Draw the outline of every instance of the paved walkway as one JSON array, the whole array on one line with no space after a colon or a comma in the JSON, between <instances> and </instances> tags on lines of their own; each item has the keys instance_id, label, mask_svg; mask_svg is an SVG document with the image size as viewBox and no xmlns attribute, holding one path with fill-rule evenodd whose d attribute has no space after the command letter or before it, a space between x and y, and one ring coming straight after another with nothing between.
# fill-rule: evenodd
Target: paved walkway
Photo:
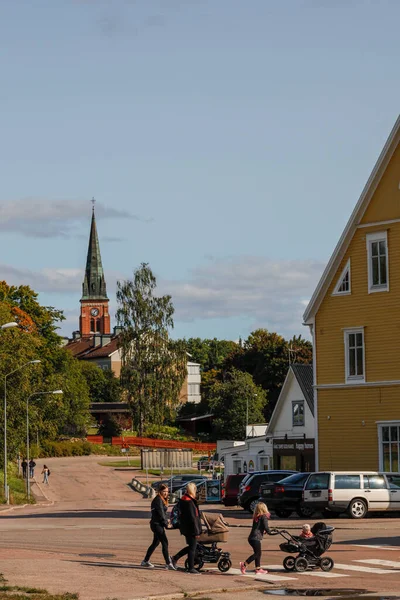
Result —
<instances>
[{"instance_id":1,"label":"paved walkway","mask_svg":"<svg viewBox=\"0 0 400 600\"><path fill-rule=\"evenodd\" d=\"M352 587L391 593L400 589L400 549L399 542L400 524L398 519L368 519L360 523L344 519L331 522L338 528L335 534L335 544L330 552L337 565L331 573L313 572L305 574L285 573L282 567L283 554L278 550L281 539L267 537L264 543L263 562L271 572L258 578L250 571L245 578L238 572L238 562L249 554L247 539L250 517L243 510L227 510L227 518L232 526L225 549L232 553L233 568L225 575L219 573L213 565L206 565L207 571L202 576L162 570L162 554L158 549L152 559L159 567L153 570L142 569L139 565L152 536L149 527L149 500L144 500L127 486L134 473L128 470L119 471L97 464L105 458L91 456L45 460L51 469L50 486L39 485L48 499L42 504L0 513L0 570L11 584L46 588L53 593L66 591L80 593L80 600L130 600L157 596L160 600L173 597L191 599L195 592L203 591L202 598L247 600L267 589L286 586L291 588ZM172 553L181 548L183 539L176 530L168 533ZM272 523L298 532L302 523L298 520L286 520ZM37 461L39 474L43 461ZM220 507L206 509L221 511Z\"/></svg>"}]
</instances>

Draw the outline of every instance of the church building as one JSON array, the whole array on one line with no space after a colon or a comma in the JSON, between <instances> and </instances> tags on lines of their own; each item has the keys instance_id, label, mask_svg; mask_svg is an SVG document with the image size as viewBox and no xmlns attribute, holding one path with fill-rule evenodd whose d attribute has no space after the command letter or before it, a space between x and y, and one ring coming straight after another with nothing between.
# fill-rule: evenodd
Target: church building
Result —
<instances>
[{"instance_id":1,"label":"church building","mask_svg":"<svg viewBox=\"0 0 400 600\"><path fill-rule=\"evenodd\" d=\"M103 369L111 369L118 378L120 376L122 359L120 350L118 346L118 338L121 328L116 326L111 332L111 323L109 311L109 299L107 294L105 277L102 262L95 215L94 201L92 214L87 258L82 291L79 326L79 330L73 332L72 339L67 343L66 347L77 359L91 361ZM187 376L182 388L180 395L181 402L200 402L200 384L201 380L200 367L199 363L187 362Z\"/></svg>"}]
</instances>

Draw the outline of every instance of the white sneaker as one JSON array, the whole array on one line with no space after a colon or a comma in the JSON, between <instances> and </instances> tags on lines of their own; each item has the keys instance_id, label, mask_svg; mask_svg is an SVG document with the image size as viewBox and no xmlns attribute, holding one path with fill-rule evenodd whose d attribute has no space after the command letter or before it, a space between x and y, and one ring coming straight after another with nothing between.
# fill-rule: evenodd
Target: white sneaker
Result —
<instances>
[{"instance_id":1,"label":"white sneaker","mask_svg":"<svg viewBox=\"0 0 400 600\"><path fill-rule=\"evenodd\" d=\"M146 561L144 559L141 563L142 568L143 567L150 568L154 568L154 566L150 561Z\"/></svg>"},{"instance_id":2,"label":"white sneaker","mask_svg":"<svg viewBox=\"0 0 400 600\"><path fill-rule=\"evenodd\" d=\"M177 569L177 567L171 562L165 566L166 570L172 570L176 571Z\"/></svg>"}]
</instances>

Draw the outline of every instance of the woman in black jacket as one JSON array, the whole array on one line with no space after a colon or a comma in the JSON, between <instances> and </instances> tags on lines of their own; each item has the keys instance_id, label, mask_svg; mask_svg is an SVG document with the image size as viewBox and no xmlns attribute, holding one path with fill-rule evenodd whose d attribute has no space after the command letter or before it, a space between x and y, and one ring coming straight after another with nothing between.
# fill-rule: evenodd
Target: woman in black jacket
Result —
<instances>
[{"instance_id":1,"label":"woman in black jacket","mask_svg":"<svg viewBox=\"0 0 400 600\"><path fill-rule=\"evenodd\" d=\"M268 518L271 516L265 503L259 502L256 506L253 515L253 522L251 531L249 536L248 541L253 550L253 554L247 558L245 562L240 562L240 569L242 574L246 574L246 567L255 560L255 574L264 574L269 572L261 568L261 553L262 555L261 544L264 533L271 535L275 533L270 530L268 523Z\"/></svg>"},{"instance_id":2,"label":"woman in black jacket","mask_svg":"<svg viewBox=\"0 0 400 600\"><path fill-rule=\"evenodd\" d=\"M163 555L167 569L176 570L169 555L168 545L168 541L165 530L169 525L169 521L167 516L168 506L168 497L169 493L167 485L161 484L158 489L158 493L151 503L151 513L150 528L154 535L152 544L149 546L144 559L141 564L142 567L153 568L154 566L150 561L150 557L161 542Z\"/></svg>"},{"instance_id":3,"label":"woman in black jacket","mask_svg":"<svg viewBox=\"0 0 400 600\"><path fill-rule=\"evenodd\" d=\"M191 482L186 487L186 492L179 501L179 509L180 513L179 524L180 533L185 536L187 546L170 559L175 569L177 561L184 555L188 554L188 572L194 574L199 574L200 572L194 568L194 562L197 544L197 538L201 533L201 528L200 513L196 499L197 485Z\"/></svg>"}]
</instances>

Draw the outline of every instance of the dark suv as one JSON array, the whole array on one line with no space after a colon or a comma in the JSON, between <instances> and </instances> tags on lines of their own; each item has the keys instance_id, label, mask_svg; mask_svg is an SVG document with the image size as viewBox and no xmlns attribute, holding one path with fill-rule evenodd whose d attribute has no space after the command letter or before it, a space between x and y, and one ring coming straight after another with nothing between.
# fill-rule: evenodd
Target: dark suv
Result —
<instances>
[{"instance_id":1,"label":"dark suv","mask_svg":"<svg viewBox=\"0 0 400 600\"><path fill-rule=\"evenodd\" d=\"M247 480L242 492L238 497L238 504L248 511L252 513L260 497L260 486L262 483L273 482L277 482L292 474L296 473L296 471L290 470L271 470L255 474Z\"/></svg>"},{"instance_id":2,"label":"dark suv","mask_svg":"<svg viewBox=\"0 0 400 600\"><path fill-rule=\"evenodd\" d=\"M302 494L304 485L309 476L309 473L295 473L285 478L278 482L272 482L262 483L260 487L260 496L259 500L267 504L269 510L273 510L279 518L288 518L292 513L294 509L300 517L308 518L313 515L314 510L308 506L304 506L302 499Z\"/></svg>"}]
</instances>

